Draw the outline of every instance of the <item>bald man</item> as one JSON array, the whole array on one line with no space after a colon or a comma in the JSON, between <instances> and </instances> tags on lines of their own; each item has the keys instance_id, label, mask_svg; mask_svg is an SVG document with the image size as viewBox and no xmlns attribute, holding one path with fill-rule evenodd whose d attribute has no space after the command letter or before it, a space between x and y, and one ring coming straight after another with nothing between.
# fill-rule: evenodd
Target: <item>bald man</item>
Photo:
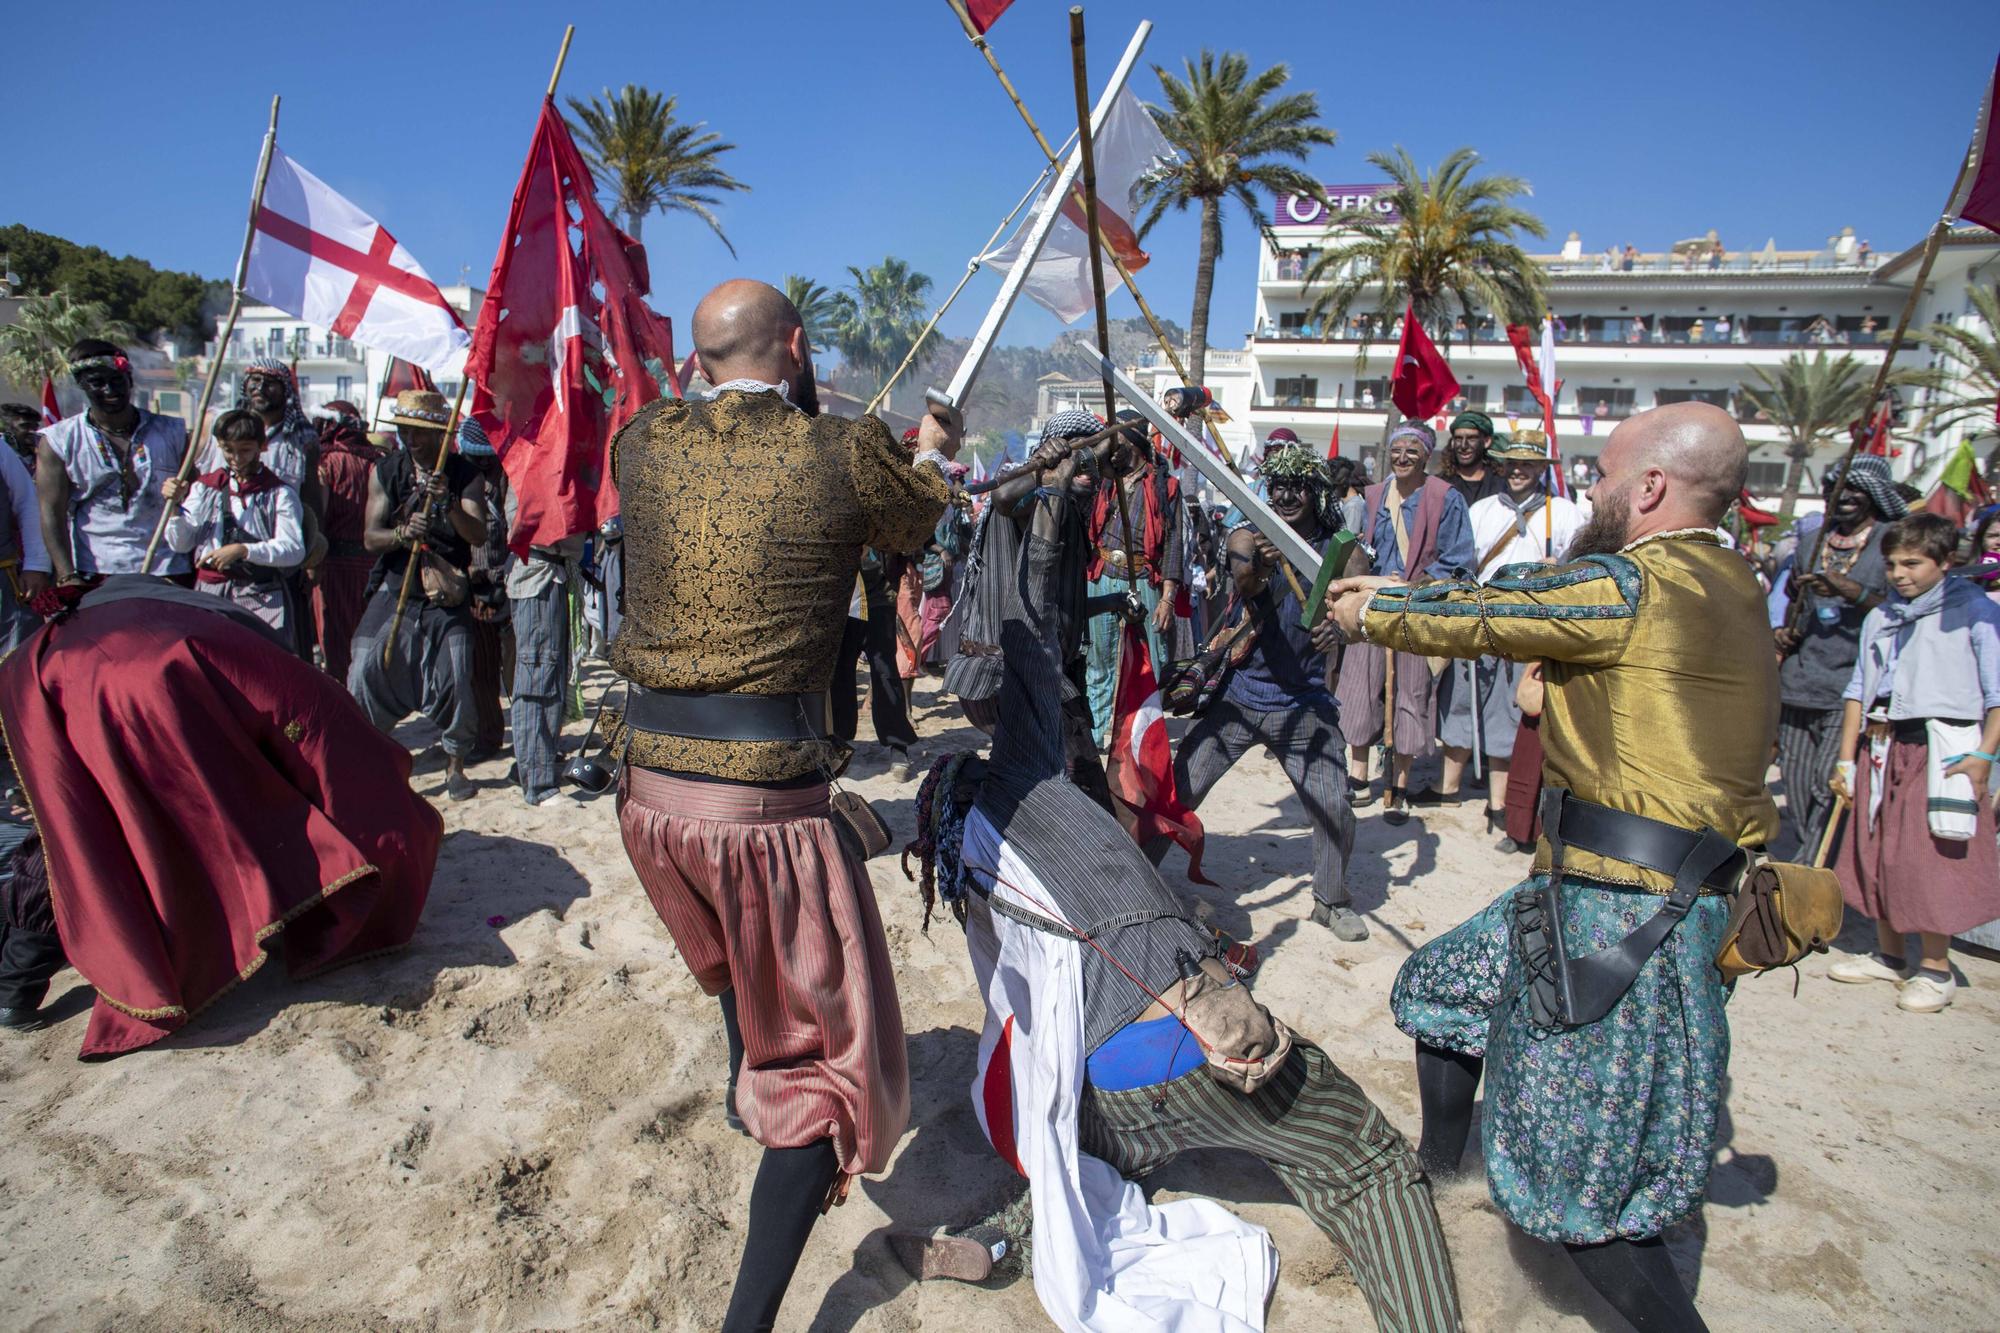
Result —
<instances>
[{"instance_id":1,"label":"bald man","mask_svg":"<svg viewBox=\"0 0 2000 1333\"><path fill-rule=\"evenodd\" d=\"M1593 515L1558 568L1518 567L1487 584L1449 583L1408 590L1377 579L1343 580L1332 613L1346 634L1419 654L1466 658L1489 652L1544 665L1544 834L1530 878L1405 962L1391 996L1398 1025L1415 1039L1424 1135L1418 1157L1434 1176L1455 1174L1466 1143L1475 1089L1484 1071L1483 1157L1493 1200L1526 1233L1567 1246L1587 1280L1641 1330L1699 1330L1704 1326L1658 1238L1663 1229L1698 1212L1704 1197L1729 1049L1725 988L1714 965L1746 853L1774 836L1778 815L1764 783L1779 714L1774 655L1749 649L1768 636L1759 589L1745 562L1720 546L1714 527L1745 480L1746 444L1734 419L1709 404L1659 407L1622 422L1600 456Z\"/></svg>"},{"instance_id":2,"label":"bald man","mask_svg":"<svg viewBox=\"0 0 2000 1333\"><path fill-rule=\"evenodd\" d=\"M629 706L608 725L628 755L620 804L622 838L638 876L700 986L719 999L732 1061L724 1112L767 1149L753 1185L742 1259L722 1329L770 1329L815 1219L857 1173L883 1171L909 1117L903 1026L882 927L862 857L829 812L829 776L847 763L847 746L829 736L829 691L862 547L910 551L931 533L947 502L938 470L916 466L880 421L817 416L810 349L796 309L775 287L739 279L716 287L695 309L695 355L715 390L707 401L660 400L640 413L614 437L610 459L622 498L626 614L610 662L632 684Z\"/></svg>"}]
</instances>

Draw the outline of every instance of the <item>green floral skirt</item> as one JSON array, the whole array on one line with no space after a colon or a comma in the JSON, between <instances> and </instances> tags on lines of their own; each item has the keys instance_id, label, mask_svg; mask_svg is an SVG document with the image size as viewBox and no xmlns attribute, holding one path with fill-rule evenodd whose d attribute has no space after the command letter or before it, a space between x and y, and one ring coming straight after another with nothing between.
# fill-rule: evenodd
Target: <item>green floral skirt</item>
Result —
<instances>
[{"instance_id":1,"label":"green floral skirt","mask_svg":"<svg viewBox=\"0 0 2000 1333\"><path fill-rule=\"evenodd\" d=\"M1416 952L1399 971L1390 1002L1399 1028L1426 1044L1486 1057L1482 1142L1491 1196L1523 1231L1546 1240L1583 1244L1649 1237L1698 1210L1705 1194L1729 1049L1725 988L1713 963L1727 924L1728 899L1704 896L1675 927L1610 1014L1586 1027L1551 1032L1534 1026L1525 994L1526 979L1511 933L1514 904L1541 891L1547 876L1537 875L1502 894L1481 912ZM1660 908L1663 898L1566 879L1561 889L1563 936L1572 958L1612 945Z\"/></svg>"}]
</instances>

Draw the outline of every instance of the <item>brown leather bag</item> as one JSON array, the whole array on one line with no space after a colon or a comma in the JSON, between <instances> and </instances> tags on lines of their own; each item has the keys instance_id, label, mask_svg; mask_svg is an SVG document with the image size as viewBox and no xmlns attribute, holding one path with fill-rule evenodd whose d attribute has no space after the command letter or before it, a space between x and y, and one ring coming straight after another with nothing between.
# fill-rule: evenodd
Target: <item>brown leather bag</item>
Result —
<instances>
[{"instance_id":1,"label":"brown leather bag","mask_svg":"<svg viewBox=\"0 0 2000 1333\"><path fill-rule=\"evenodd\" d=\"M469 596L469 578L435 553L425 550L419 553L419 575L425 600L441 608L454 608L465 604Z\"/></svg>"},{"instance_id":2,"label":"brown leather bag","mask_svg":"<svg viewBox=\"0 0 2000 1333\"><path fill-rule=\"evenodd\" d=\"M1844 898L1835 872L1818 867L1758 859L1749 867L1737 888L1728 927L1715 963L1726 981L1795 964L1811 952L1824 952L1842 927Z\"/></svg>"},{"instance_id":3,"label":"brown leather bag","mask_svg":"<svg viewBox=\"0 0 2000 1333\"><path fill-rule=\"evenodd\" d=\"M888 826L871 804L859 794L842 789L833 791L829 799L829 813L834 821L837 834L861 860L866 861L888 849L892 840Z\"/></svg>"},{"instance_id":4,"label":"brown leather bag","mask_svg":"<svg viewBox=\"0 0 2000 1333\"><path fill-rule=\"evenodd\" d=\"M1219 958L1203 958L1197 974L1182 982L1177 1013L1182 1023L1201 1041L1209 1071L1215 1079L1239 1093L1251 1094L1271 1079L1283 1065L1293 1045L1293 1033L1267 1010Z\"/></svg>"}]
</instances>

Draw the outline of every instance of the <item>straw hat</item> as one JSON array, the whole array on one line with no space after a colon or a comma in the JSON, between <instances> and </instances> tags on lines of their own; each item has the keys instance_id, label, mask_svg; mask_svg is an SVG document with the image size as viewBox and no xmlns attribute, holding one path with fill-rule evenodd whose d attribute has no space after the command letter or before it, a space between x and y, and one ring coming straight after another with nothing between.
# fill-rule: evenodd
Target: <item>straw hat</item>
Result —
<instances>
[{"instance_id":1,"label":"straw hat","mask_svg":"<svg viewBox=\"0 0 2000 1333\"><path fill-rule=\"evenodd\" d=\"M431 390L410 389L399 391L388 418L394 425L443 431L449 425L451 416L450 407L442 394Z\"/></svg>"},{"instance_id":2,"label":"straw hat","mask_svg":"<svg viewBox=\"0 0 2000 1333\"><path fill-rule=\"evenodd\" d=\"M1521 429L1508 436L1497 437L1489 451L1491 457L1500 462L1515 461L1546 463L1551 461L1545 432L1534 429Z\"/></svg>"}]
</instances>

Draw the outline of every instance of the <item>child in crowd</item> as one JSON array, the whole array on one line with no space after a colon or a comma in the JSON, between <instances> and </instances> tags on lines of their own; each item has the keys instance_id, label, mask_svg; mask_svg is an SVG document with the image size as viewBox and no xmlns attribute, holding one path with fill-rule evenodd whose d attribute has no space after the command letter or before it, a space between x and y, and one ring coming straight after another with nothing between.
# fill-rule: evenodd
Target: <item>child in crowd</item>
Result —
<instances>
[{"instance_id":1,"label":"child in crowd","mask_svg":"<svg viewBox=\"0 0 2000 1333\"><path fill-rule=\"evenodd\" d=\"M301 503L296 490L261 462L266 443L264 422L252 410L234 409L218 417L213 432L226 466L186 483L175 477L163 486L167 503L180 505L166 525L165 540L177 552L194 551L198 589L239 603L283 636L292 636L295 610L291 605L282 572L299 565L305 557Z\"/></svg>"},{"instance_id":2,"label":"child in crowd","mask_svg":"<svg viewBox=\"0 0 2000 1333\"><path fill-rule=\"evenodd\" d=\"M1841 982L1887 981L1899 985L1899 1009L1932 1014L1950 1005L1955 984L1947 955L1951 935L2000 917L2000 867L1987 781L2000 752L2000 609L1969 581L1945 575L1958 547L1958 533L1948 519L1920 512L1890 526L1881 545L1893 598L1869 613L1862 627L1860 656L1847 689L1834 791L1853 803L1835 864L1848 904L1877 921L1879 951L1834 963L1828 975ZM1915 971L1906 964L1905 936L1915 932L1922 948Z\"/></svg>"}]
</instances>

